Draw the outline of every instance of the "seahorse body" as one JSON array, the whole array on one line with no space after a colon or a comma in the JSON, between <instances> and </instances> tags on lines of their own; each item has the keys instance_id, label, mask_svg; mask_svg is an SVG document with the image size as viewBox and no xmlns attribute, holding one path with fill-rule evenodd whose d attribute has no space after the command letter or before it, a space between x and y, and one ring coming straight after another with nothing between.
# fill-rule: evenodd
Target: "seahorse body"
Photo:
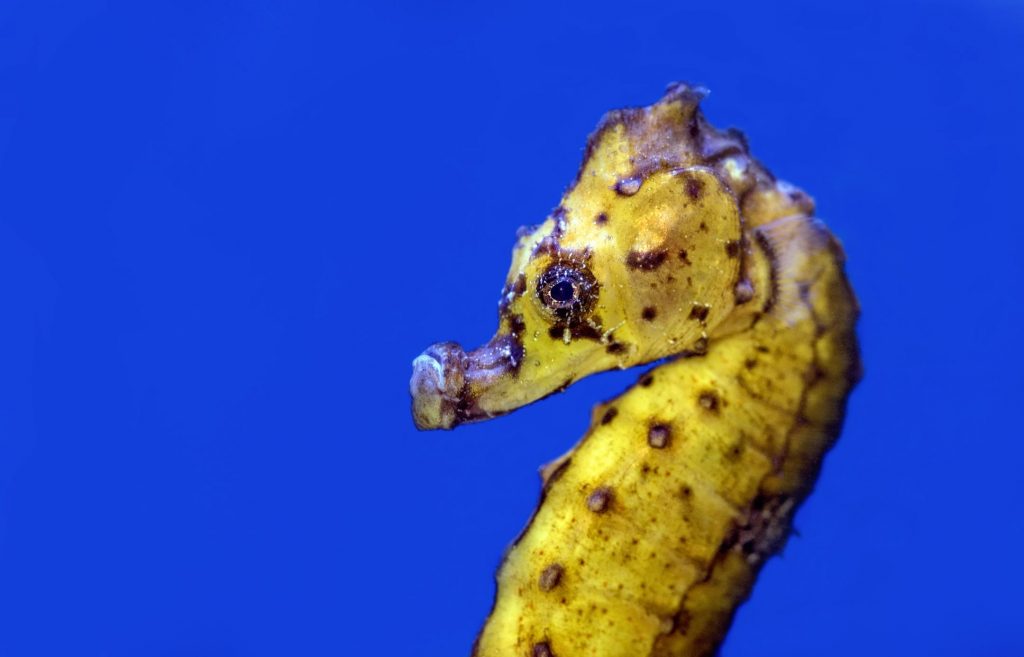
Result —
<instances>
[{"instance_id":1,"label":"seahorse body","mask_svg":"<svg viewBox=\"0 0 1024 657\"><path fill-rule=\"evenodd\" d=\"M652 107L611 112L590 139L578 179L548 220L520 236L501 302L499 332L487 345L467 354L451 342L433 346L415 361L412 384L414 417L421 428L445 428L507 412L557 390L593 372L676 357L650 371L620 397L595 407L591 428L574 449L542 470L542 502L500 566L494 607L472 650L477 657L692 656L713 654L739 605L748 595L762 562L784 544L794 509L813 487L822 457L839 433L848 393L860 375L854 327L859 310L844 273L842 248L813 214L813 203L800 191L776 180L750 155L742 134L712 129L698 110L701 91L680 83Z\"/></svg>"}]
</instances>

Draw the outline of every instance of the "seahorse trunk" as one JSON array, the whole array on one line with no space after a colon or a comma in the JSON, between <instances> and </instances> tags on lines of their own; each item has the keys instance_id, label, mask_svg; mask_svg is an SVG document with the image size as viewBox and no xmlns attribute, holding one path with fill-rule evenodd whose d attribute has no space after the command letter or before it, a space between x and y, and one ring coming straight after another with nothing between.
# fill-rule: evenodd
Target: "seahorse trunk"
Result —
<instances>
[{"instance_id":1,"label":"seahorse trunk","mask_svg":"<svg viewBox=\"0 0 1024 657\"><path fill-rule=\"evenodd\" d=\"M860 373L853 329L858 309L844 276L842 250L819 222L800 216L778 220L753 230L750 236L764 245L775 286L749 328L721 339L712 339L705 354L678 359L649 371L625 394L595 409L593 426L567 458L547 471L542 501L526 530L510 549L499 572L497 602L473 650L478 657L697 656L712 654L723 638L738 605L748 596L760 566L786 539L794 510L813 485L822 457L838 434L848 393Z\"/></svg>"}]
</instances>

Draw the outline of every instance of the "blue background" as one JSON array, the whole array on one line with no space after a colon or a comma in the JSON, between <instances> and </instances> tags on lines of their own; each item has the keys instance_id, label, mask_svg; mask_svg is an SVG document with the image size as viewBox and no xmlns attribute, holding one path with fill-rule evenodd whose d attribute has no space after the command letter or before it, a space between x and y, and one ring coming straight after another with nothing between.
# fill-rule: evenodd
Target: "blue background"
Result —
<instances>
[{"instance_id":1,"label":"blue background","mask_svg":"<svg viewBox=\"0 0 1024 657\"><path fill-rule=\"evenodd\" d=\"M5 0L0 12L0 656L465 655L492 600L492 569L535 505L538 465L563 452L586 428L590 405L633 382L634 372L604 374L508 417L448 433L417 433L408 414L409 361L431 342L449 338L473 347L489 337L516 227L543 219L574 174L586 136L606 109L652 102L670 80L689 79L713 89L704 109L715 124L741 126L763 162L817 197L820 214L843 240L864 313L860 325L867 376L852 398L844 436L826 463L818 489L796 518L800 534L765 570L752 600L740 610L724 656L1024 655L1022 527L1022 194L1024 7L1014 2L700 3L374 4L283 2L62 2Z\"/></svg>"}]
</instances>

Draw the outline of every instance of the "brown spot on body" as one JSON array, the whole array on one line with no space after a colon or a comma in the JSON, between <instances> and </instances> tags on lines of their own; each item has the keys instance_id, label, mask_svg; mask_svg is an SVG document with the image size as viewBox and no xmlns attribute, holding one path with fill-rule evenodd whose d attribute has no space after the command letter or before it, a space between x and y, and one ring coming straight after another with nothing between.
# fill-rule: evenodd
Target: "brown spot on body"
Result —
<instances>
[{"instance_id":1,"label":"brown spot on body","mask_svg":"<svg viewBox=\"0 0 1024 657\"><path fill-rule=\"evenodd\" d=\"M669 253L664 249L649 251L631 251L627 254L626 265L631 269L645 271L651 271L655 270L662 265Z\"/></svg>"},{"instance_id":2,"label":"brown spot on body","mask_svg":"<svg viewBox=\"0 0 1024 657\"><path fill-rule=\"evenodd\" d=\"M772 309L779 292L778 271L778 259L773 247L765 234L756 230L754 234L759 245L767 257L769 264L769 281L770 289L768 297L765 302L762 311L768 314Z\"/></svg>"},{"instance_id":3,"label":"brown spot on body","mask_svg":"<svg viewBox=\"0 0 1024 657\"><path fill-rule=\"evenodd\" d=\"M562 323L556 324L548 328L548 334L550 338L555 340L564 341L567 330L571 339L588 339L600 341L603 335L599 318L594 318L594 325L588 322L567 326Z\"/></svg>"},{"instance_id":4,"label":"brown spot on body","mask_svg":"<svg viewBox=\"0 0 1024 657\"><path fill-rule=\"evenodd\" d=\"M545 640L534 645L532 649L532 653L531 657L556 657L550 648L550 644Z\"/></svg>"},{"instance_id":5,"label":"brown spot on body","mask_svg":"<svg viewBox=\"0 0 1024 657\"><path fill-rule=\"evenodd\" d=\"M704 183L696 177L688 176L685 185L686 192L690 197L691 199L696 200L700 199L703 193Z\"/></svg>"},{"instance_id":6,"label":"brown spot on body","mask_svg":"<svg viewBox=\"0 0 1024 657\"><path fill-rule=\"evenodd\" d=\"M646 321L652 321L656 318L657 314L657 309L652 306L648 306L642 309L642 319Z\"/></svg>"},{"instance_id":7,"label":"brown spot on body","mask_svg":"<svg viewBox=\"0 0 1024 657\"><path fill-rule=\"evenodd\" d=\"M595 513L604 513L609 509L612 503L614 495L612 489L606 486L601 486L594 490L586 499L586 504L589 510Z\"/></svg>"},{"instance_id":8,"label":"brown spot on body","mask_svg":"<svg viewBox=\"0 0 1024 657\"><path fill-rule=\"evenodd\" d=\"M754 297L755 291L753 286L749 280L744 279L737 283L734 289L734 296L736 305L741 305L750 301Z\"/></svg>"},{"instance_id":9,"label":"brown spot on body","mask_svg":"<svg viewBox=\"0 0 1024 657\"><path fill-rule=\"evenodd\" d=\"M689 315L689 319L694 319L703 323L707 318L710 311L710 305L695 303L691 309Z\"/></svg>"},{"instance_id":10,"label":"brown spot on body","mask_svg":"<svg viewBox=\"0 0 1024 657\"><path fill-rule=\"evenodd\" d=\"M640 378L638 382L640 386L645 387L649 387L653 384L654 378L653 373L646 373Z\"/></svg>"},{"instance_id":11,"label":"brown spot on body","mask_svg":"<svg viewBox=\"0 0 1024 657\"><path fill-rule=\"evenodd\" d=\"M539 577L538 584L541 590L545 592L549 592L559 585L561 581L564 569L561 565L556 563L550 565L543 570Z\"/></svg>"},{"instance_id":12,"label":"brown spot on body","mask_svg":"<svg viewBox=\"0 0 1024 657\"><path fill-rule=\"evenodd\" d=\"M525 331L526 325L522 315L520 314L512 314L509 318L509 327L511 335L518 337Z\"/></svg>"},{"instance_id":13,"label":"brown spot on body","mask_svg":"<svg viewBox=\"0 0 1024 657\"><path fill-rule=\"evenodd\" d=\"M698 397L698 403L703 409L714 412L718 411L720 404L720 400L717 394L713 391L702 391Z\"/></svg>"},{"instance_id":14,"label":"brown spot on body","mask_svg":"<svg viewBox=\"0 0 1024 657\"><path fill-rule=\"evenodd\" d=\"M627 346L625 344L617 342L613 342L608 344L606 348L606 352L610 354L617 354L625 352L627 350Z\"/></svg>"},{"instance_id":15,"label":"brown spot on body","mask_svg":"<svg viewBox=\"0 0 1024 657\"><path fill-rule=\"evenodd\" d=\"M680 249L678 253L678 258L682 261L684 265L690 265L692 264L688 258L688 252L684 249Z\"/></svg>"},{"instance_id":16,"label":"brown spot on body","mask_svg":"<svg viewBox=\"0 0 1024 657\"><path fill-rule=\"evenodd\" d=\"M613 186L617 194L624 196L632 196L639 192L643 182L642 178L635 176L629 178L621 179Z\"/></svg>"},{"instance_id":17,"label":"brown spot on body","mask_svg":"<svg viewBox=\"0 0 1024 657\"><path fill-rule=\"evenodd\" d=\"M608 221L609 218L606 212L601 212L594 218L595 224L600 226L605 225Z\"/></svg>"},{"instance_id":18,"label":"brown spot on body","mask_svg":"<svg viewBox=\"0 0 1024 657\"><path fill-rule=\"evenodd\" d=\"M725 249L727 257L731 258L735 258L738 256L740 249L740 245L739 241L735 240L729 240L725 245Z\"/></svg>"},{"instance_id":19,"label":"brown spot on body","mask_svg":"<svg viewBox=\"0 0 1024 657\"><path fill-rule=\"evenodd\" d=\"M617 416L619 411L616 407L609 407L602 416L600 421L601 425L606 425L613 421L616 416Z\"/></svg>"},{"instance_id":20,"label":"brown spot on body","mask_svg":"<svg viewBox=\"0 0 1024 657\"><path fill-rule=\"evenodd\" d=\"M671 435L671 429L667 424L661 423L657 423L650 426L647 439L650 446L657 449L665 448L669 443Z\"/></svg>"}]
</instances>

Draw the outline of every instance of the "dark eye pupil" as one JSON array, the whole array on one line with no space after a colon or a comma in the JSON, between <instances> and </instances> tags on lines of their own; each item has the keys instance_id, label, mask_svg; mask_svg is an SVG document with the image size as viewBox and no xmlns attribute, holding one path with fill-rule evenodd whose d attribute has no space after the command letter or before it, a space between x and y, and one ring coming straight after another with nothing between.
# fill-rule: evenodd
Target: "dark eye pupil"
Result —
<instances>
[{"instance_id":1,"label":"dark eye pupil","mask_svg":"<svg viewBox=\"0 0 1024 657\"><path fill-rule=\"evenodd\" d=\"M549 293L552 300L562 303L573 300L575 293L574 286L570 281L562 280L552 286Z\"/></svg>"},{"instance_id":2,"label":"dark eye pupil","mask_svg":"<svg viewBox=\"0 0 1024 657\"><path fill-rule=\"evenodd\" d=\"M556 262L548 267L539 278L537 282L537 298L561 326L576 325L587 317L596 302L598 291L598 285L593 275L584 267L574 263Z\"/></svg>"}]
</instances>

